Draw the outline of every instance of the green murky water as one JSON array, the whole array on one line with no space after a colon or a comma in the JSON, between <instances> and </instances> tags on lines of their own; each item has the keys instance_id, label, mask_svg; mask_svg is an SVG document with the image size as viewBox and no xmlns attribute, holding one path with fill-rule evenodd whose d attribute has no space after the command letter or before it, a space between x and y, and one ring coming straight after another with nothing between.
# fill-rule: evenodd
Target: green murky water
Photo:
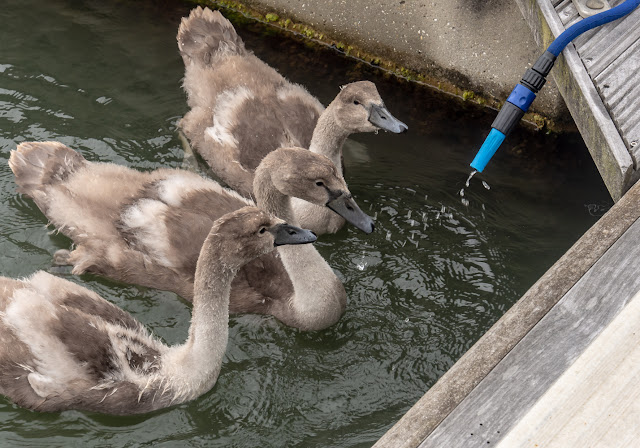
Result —
<instances>
[{"instance_id":1,"label":"green murky water","mask_svg":"<svg viewBox=\"0 0 640 448\"><path fill-rule=\"evenodd\" d=\"M375 81L391 112L410 126L408 135L357 135L349 142L345 157L348 184L364 210L377 217L377 231L369 237L350 228L319 240L318 248L343 279L349 294L348 311L338 324L323 332L303 333L258 316L233 316L226 358L216 388L195 401L144 416L125 418L69 411L57 414L33 414L0 397L0 446L366 447L372 445L554 262L612 203L578 135L555 137L519 130L503 147L482 176L476 176L465 190L466 207L460 194L469 173L468 165L487 132L494 115L440 93L390 78L373 68L345 59L331 50L285 39L274 31L243 19L236 25L250 48L292 80L303 83L327 105L341 84L362 78ZM119 284L89 274L78 278L51 268L52 253L71 244L64 236L48 234L45 218L31 201L17 194L6 160L18 142L30 140L59 140L80 151L90 160L108 161L144 170L181 165L182 152L174 126L187 107L180 83L183 67L176 49L175 36L180 17L187 14L190 6L149 2L4 0L0 13L0 275L21 277L40 269L53 271L88 287L132 313L166 341L174 344L186 338L190 308L173 294Z\"/></svg>"}]
</instances>

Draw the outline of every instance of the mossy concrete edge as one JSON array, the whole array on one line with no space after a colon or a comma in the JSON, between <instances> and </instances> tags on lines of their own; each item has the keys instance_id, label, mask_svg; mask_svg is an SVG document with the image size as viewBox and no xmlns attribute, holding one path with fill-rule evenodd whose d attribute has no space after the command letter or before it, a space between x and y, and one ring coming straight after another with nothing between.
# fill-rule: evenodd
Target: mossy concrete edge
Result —
<instances>
[{"instance_id":1,"label":"mossy concrete edge","mask_svg":"<svg viewBox=\"0 0 640 448\"><path fill-rule=\"evenodd\" d=\"M218 9L228 9L241 14L246 17L313 41L318 44L330 47L347 56L380 69L408 81L417 83L429 88L435 89L454 98L459 101L468 101L496 111L502 107L504 101L474 90L467 85L463 87L460 83L452 82L451 79L459 79L462 75L450 69L441 68L437 70L439 76L430 75L410 69L392 60L377 55L344 41L335 39L326 33L320 32L307 24L296 22L282 13L265 6L258 8L249 6L242 2L231 0L187 0L191 3ZM522 120L530 128L545 132L554 133L569 131L575 131L575 125L571 122L557 120L539 112L526 113Z\"/></svg>"}]
</instances>

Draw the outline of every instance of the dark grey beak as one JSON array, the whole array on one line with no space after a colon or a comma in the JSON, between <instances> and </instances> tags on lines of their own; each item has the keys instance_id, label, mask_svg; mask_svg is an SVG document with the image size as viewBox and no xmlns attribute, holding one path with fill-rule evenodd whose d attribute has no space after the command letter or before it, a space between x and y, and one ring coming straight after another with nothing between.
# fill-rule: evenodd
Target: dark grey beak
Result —
<instances>
[{"instance_id":1,"label":"dark grey beak","mask_svg":"<svg viewBox=\"0 0 640 448\"><path fill-rule=\"evenodd\" d=\"M269 230L274 236L274 246L288 245L305 244L316 242L317 238L312 231L294 226L284 223L286 224L279 224L273 227Z\"/></svg>"},{"instance_id":2,"label":"dark grey beak","mask_svg":"<svg viewBox=\"0 0 640 448\"><path fill-rule=\"evenodd\" d=\"M403 133L408 130L408 126L404 123L397 119L383 106L379 106L374 104L371 108L370 114L368 119L370 123L382 129L395 133Z\"/></svg>"},{"instance_id":3,"label":"dark grey beak","mask_svg":"<svg viewBox=\"0 0 640 448\"><path fill-rule=\"evenodd\" d=\"M328 202L326 206L344 218L348 222L364 232L368 234L372 233L374 229L374 223L371 217L364 213L355 202L352 197L344 194Z\"/></svg>"}]
</instances>

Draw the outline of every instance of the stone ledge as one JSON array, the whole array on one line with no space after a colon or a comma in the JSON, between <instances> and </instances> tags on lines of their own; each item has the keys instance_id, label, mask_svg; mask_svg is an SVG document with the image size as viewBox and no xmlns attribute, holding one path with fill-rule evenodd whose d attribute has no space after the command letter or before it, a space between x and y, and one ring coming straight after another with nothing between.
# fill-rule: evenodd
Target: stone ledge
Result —
<instances>
[{"instance_id":1,"label":"stone ledge","mask_svg":"<svg viewBox=\"0 0 640 448\"><path fill-rule=\"evenodd\" d=\"M484 1L464 0L433 1L421 0L383 0L376 2L364 0L245 0L239 1L225 0L215 1L209 0L196 3L229 7L247 15L335 46L347 53L416 81L420 81L461 97L498 109L528 67L536 60L540 52L515 2L507 0L488 0ZM540 128L546 126L557 131L566 128L576 129L554 82L550 80L537 99L525 119Z\"/></svg>"}]
</instances>

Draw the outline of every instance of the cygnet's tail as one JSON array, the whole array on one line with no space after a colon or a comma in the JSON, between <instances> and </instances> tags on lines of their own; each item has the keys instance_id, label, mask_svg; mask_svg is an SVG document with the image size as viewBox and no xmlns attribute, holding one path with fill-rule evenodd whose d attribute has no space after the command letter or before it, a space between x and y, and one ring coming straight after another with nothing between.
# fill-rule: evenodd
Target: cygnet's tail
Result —
<instances>
[{"instance_id":1,"label":"cygnet's tail","mask_svg":"<svg viewBox=\"0 0 640 448\"><path fill-rule=\"evenodd\" d=\"M15 180L18 186L18 191L33 197L47 186L64 181L68 176L87 162L79 153L59 142L25 142L18 145L16 150L11 151L9 165L15 176Z\"/></svg>"},{"instance_id":2,"label":"cygnet's tail","mask_svg":"<svg viewBox=\"0 0 640 448\"><path fill-rule=\"evenodd\" d=\"M208 66L219 56L230 55L244 55L246 51L243 41L237 34L231 23L219 12L198 6L190 14L188 18L183 18L179 27L177 38L179 50L186 65L192 63Z\"/></svg>"}]
</instances>

